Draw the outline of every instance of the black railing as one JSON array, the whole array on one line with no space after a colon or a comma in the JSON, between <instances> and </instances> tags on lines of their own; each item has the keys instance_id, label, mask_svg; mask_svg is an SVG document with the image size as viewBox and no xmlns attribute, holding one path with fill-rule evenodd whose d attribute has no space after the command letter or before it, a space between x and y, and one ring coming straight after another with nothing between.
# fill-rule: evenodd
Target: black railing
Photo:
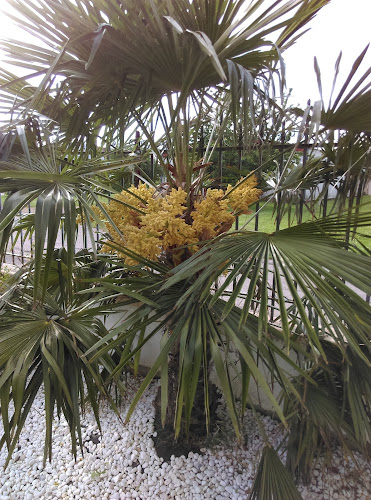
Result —
<instances>
[{"instance_id":1,"label":"black railing","mask_svg":"<svg viewBox=\"0 0 371 500\"><path fill-rule=\"evenodd\" d=\"M6 255L5 262L20 267L33 257L34 251L34 238L22 229L18 231L16 238L13 234ZM242 143L242 136L240 132L238 146L226 146L224 140L221 140L219 146L215 148L214 155L217 159L218 164L214 166L214 171L219 173L217 181L224 188L224 176L225 170L224 153L232 151L236 152L236 170L242 173L242 162L245 149ZM278 151L278 176L283 174L285 160L284 155L295 148L295 144L285 142L285 128L283 124L280 142L269 144L270 151ZM280 190L275 195L273 190L275 206L275 229L279 230L283 221L282 215L285 204ZM87 233L81 226L77 232L76 250L90 249L91 245ZM276 288L272 270L270 270L271 279L270 300L271 313L270 318L272 322L278 314L276 306ZM302 166L306 166L309 151L314 148L314 144L308 142L308 137L304 136L304 141L296 146L302 154ZM300 191L298 201L295 207L297 222L302 222L306 203L304 189ZM255 210L249 228L259 232L260 211L266 201L255 203ZM325 178L325 190L322 197L321 214L325 216L328 212L329 191L327 185L329 180ZM9 143L0 134L0 159L7 156L9 149ZM57 247L64 245L64 233L62 227L56 242ZM25 211L19 214L19 218L34 212L34 208L30 203ZM152 155L150 164L152 176L155 172L154 160ZM94 240L99 243L101 236L97 227ZM202 138L199 145L199 151L204 150L204 142ZM239 230L241 226L240 221L237 217L235 228ZM256 144L253 150L259 151L261 144ZM370 296L365 296L365 300L370 303ZM0 196L0 211L2 207L2 200ZM357 192L357 201L360 196Z\"/></svg>"}]
</instances>

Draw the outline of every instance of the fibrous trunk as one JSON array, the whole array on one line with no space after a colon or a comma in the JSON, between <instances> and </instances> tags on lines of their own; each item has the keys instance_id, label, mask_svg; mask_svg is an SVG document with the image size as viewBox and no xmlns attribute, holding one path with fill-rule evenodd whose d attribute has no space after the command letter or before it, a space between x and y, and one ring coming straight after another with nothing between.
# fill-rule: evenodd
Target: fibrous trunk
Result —
<instances>
[{"instance_id":1,"label":"fibrous trunk","mask_svg":"<svg viewBox=\"0 0 371 500\"><path fill-rule=\"evenodd\" d=\"M159 441L166 441L168 449L169 459L172 454L177 455L187 454L190 451L199 451L197 446L213 427L215 421L217 402L217 390L215 386L209 382L210 363L209 362L209 352L206 357L207 360L206 367L202 364L201 365L195 397L192 409L189 428L187 428L184 409L183 407L179 435L176 439L174 425L176 418L179 381L179 364L180 356L178 347L171 353L168 368L168 404L167 408L165 426L163 427L161 421L161 390L160 388L155 402L156 410L156 420L155 425L157 434L156 445L157 451L159 452ZM208 397L208 411L206 411L205 398L206 392ZM205 379L207 384L207 391L205 391ZM163 451L162 453L163 458L166 459ZM164 447L160 443L160 448Z\"/></svg>"}]
</instances>

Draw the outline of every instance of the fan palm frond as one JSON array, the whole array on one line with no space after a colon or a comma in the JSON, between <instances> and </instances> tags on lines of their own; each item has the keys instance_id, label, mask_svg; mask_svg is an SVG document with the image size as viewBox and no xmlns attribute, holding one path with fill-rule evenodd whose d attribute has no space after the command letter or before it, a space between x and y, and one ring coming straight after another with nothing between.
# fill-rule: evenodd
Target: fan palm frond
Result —
<instances>
[{"instance_id":1,"label":"fan palm frond","mask_svg":"<svg viewBox=\"0 0 371 500\"><path fill-rule=\"evenodd\" d=\"M287 392L284 396L285 413L292 415L289 421L290 432L288 437L286 465L292 473L308 482L310 478L310 472L316 460L325 450L330 456L335 443L341 445L350 455L354 449L361 451L367 456L368 441L370 437L370 426L368 416L371 403L369 369L364 361L357 358L348 348L346 358L341 351L333 342L322 340L322 345L328 360L328 364L323 363L321 359L317 364L308 363L308 369L315 384L309 384L301 376L294 378L293 383L302 396L303 404L299 405L298 400L292 399Z\"/></svg>"},{"instance_id":2,"label":"fan palm frond","mask_svg":"<svg viewBox=\"0 0 371 500\"><path fill-rule=\"evenodd\" d=\"M86 160L82 158L77 164L69 162L53 141L47 129L42 129L43 134L37 146L30 150L25 127L18 126L18 135L23 151L21 156L10 157L7 161L0 161L0 191L8 194L3 205L0 215L0 252L4 256L11 235L14 222L18 213L32 202L36 201L35 215L30 222L34 225L35 247L34 269L35 267L34 284L35 298L38 293L44 249L46 249L44 292L46 288L48 271L50 268L59 230L63 225L68 256L67 266L71 284L77 225L77 216L80 216L90 240L94 252L96 252L94 226L105 227L91 205L95 204L102 212L106 212L99 194L106 197L107 190L112 191L113 187L105 185L105 179L100 179L99 174L118 169L132 168L133 164L138 163L141 159L136 155L117 158L117 152L112 160L108 154L104 159ZM107 220L111 219L107 213ZM70 283L70 295L72 290Z\"/></svg>"},{"instance_id":3,"label":"fan palm frond","mask_svg":"<svg viewBox=\"0 0 371 500\"><path fill-rule=\"evenodd\" d=\"M271 446L267 446L263 449L263 453L258 468L249 500L269 500L273 499L278 500L299 500L302 498L296 487L292 478L282 463L278 456L276 451Z\"/></svg>"},{"instance_id":4,"label":"fan palm frond","mask_svg":"<svg viewBox=\"0 0 371 500\"><path fill-rule=\"evenodd\" d=\"M107 313L107 304L98 301L93 308L91 297L85 300L83 295L75 295L75 301L72 307L65 302L60 287L54 286L45 292L43 298L39 295L36 308L33 301L33 282L25 268L17 277L17 286L12 286L2 294L0 322L1 329L0 342L0 402L4 433L0 439L0 448L6 445L8 450L7 465L17 444L19 437L36 396L43 388L45 396L45 433L44 462L52 457L52 425L55 410L59 416L63 413L68 423L72 441L72 452L76 458L77 445L82 449L81 414L87 399L93 410L100 429L98 401L100 394L107 398L115 409L115 405L105 385L104 369L110 374L115 366L110 355L104 355L94 362L88 361L83 355L100 339L107 335L107 330L99 316ZM54 262L53 269L58 275L60 263ZM118 386L123 390L121 383L117 381ZM89 290L91 296L95 291Z\"/></svg>"},{"instance_id":5,"label":"fan palm frond","mask_svg":"<svg viewBox=\"0 0 371 500\"><path fill-rule=\"evenodd\" d=\"M304 331L314 352L325 357L320 341L319 336L329 336L343 351L346 344L368 364L369 361L359 346L363 344L369 346L369 324L371 307L343 281L370 295L370 262L368 257L347 251L342 248L344 235L356 218L360 226L369 224L370 216L366 213L363 217L330 217L302 224L270 234L243 231L224 235L208 244L199 252L171 272L171 276L164 285L164 290L183 280L189 281L189 285L176 305L181 306L189 300L201 302L208 300L208 292L213 283L227 268L232 270L219 286L210 302L211 306L227 292L229 286L235 281L234 289L227 299L221 320L225 319L241 294L244 299L239 325L242 326L251 314L250 310L253 299L259 293L258 335L260 339L266 335L270 319L269 312L268 292L270 276L274 277L276 292L275 300L279 311L279 320L286 339L286 348L290 348L291 327L287 309L288 303L293 303L305 327ZM314 329L303 303L305 298L319 317L318 327ZM358 307L356 316L350 302Z\"/></svg>"},{"instance_id":6,"label":"fan palm frond","mask_svg":"<svg viewBox=\"0 0 371 500\"><path fill-rule=\"evenodd\" d=\"M242 94L250 103L252 90L252 79L269 68L270 63L280 59L280 52L287 44L328 0L279 0L272 6L261 0L248 6L242 1L233 2L229 0L210 4L204 0L170 3L164 0L116 3L101 0L93 5L87 1L76 4L69 0L42 1L42 9L34 10L31 0L11 0L10 4L22 15L21 27L40 40L43 46L17 41L2 42L2 46L14 64L29 70L32 75L44 75L43 80L31 97L29 86L22 86L20 79L12 80L11 76L3 74L2 90L16 96L17 105L30 110L35 110L59 122L68 116L67 138L89 137L93 130L104 125L107 133L114 128L120 138L134 109L145 110L161 101L163 95L180 92L177 109L181 109L192 91L200 92L228 81L228 75L234 78L234 74L228 72L228 61L243 71L238 78L243 88Z\"/></svg>"}]
</instances>

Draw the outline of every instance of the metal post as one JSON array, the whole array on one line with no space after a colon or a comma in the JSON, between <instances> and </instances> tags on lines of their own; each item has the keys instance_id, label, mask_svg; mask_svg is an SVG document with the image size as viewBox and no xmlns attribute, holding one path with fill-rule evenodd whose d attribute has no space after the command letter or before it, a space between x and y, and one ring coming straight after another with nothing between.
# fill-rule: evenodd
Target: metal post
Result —
<instances>
[{"instance_id":1,"label":"metal post","mask_svg":"<svg viewBox=\"0 0 371 500\"><path fill-rule=\"evenodd\" d=\"M223 187L223 156L222 158L223 152L223 137L222 137L219 144L219 162L220 180L219 185L221 190ZM220 123L222 126L223 120L223 112L221 115Z\"/></svg>"},{"instance_id":2,"label":"metal post","mask_svg":"<svg viewBox=\"0 0 371 500\"><path fill-rule=\"evenodd\" d=\"M283 119L282 126L281 139L282 149L282 153L280 158L279 167L279 177L280 179L283 172L284 166L284 148L286 135L285 122ZM281 216L281 203L282 195L280 191L277 194L277 204L276 227L276 231L280 230ZM270 319L272 323L274 319L274 308L276 300L275 293L275 278L273 274L272 285L271 302Z\"/></svg>"}]
</instances>

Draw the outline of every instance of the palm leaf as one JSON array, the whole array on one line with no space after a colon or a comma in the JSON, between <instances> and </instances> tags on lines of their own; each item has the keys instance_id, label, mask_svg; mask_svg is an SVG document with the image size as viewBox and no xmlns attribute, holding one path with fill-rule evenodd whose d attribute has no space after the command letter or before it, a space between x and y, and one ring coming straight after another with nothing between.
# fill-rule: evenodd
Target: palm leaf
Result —
<instances>
[{"instance_id":1,"label":"palm leaf","mask_svg":"<svg viewBox=\"0 0 371 500\"><path fill-rule=\"evenodd\" d=\"M158 332L165 328L171 335L164 335L161 352L143 382L128 412L127 419L131 416L138 401L160 367L162 380L162 416L164 420L168 401L168 356L178 356L179 364L177 395L177 407L175 421L166 423L175 426L175 436L189 431L197 389L202 371L205 403L207 407L208 365L211 360L215 366L216 374L225 398L235 431L240 435L240 420L243 416L238 414L235 403L237 396L231 382L234 372L230 361L231 347L241 355L241 363L247 366L251 376L265 393L282 421L285 422L285 417L265 378L263 366L268 367L279 384L295 393L295 389L292 385L286 372L280 367L282 359L295 370L310 381L310 377L303 372L270 338L275 338L281 343L284 339L282 333L267 325L268 336L259 339L258 330L258 318L250 315L242 328L238 326L240 317L238 308L233 306L227 317L223 318L226 301L221 299L214 301L214 294L209 290L204 302L200 303L193 298L177 306L177 303L182 296L186 282L180 282L168 288L162 286L167 280L168 270L164 269L161 275L157 269L155 273L146 272L145 277L125 277L125 287L112 285L111 280L108 276L99 280L99 290L116 291L116 300L121 298L128 302L121 302L130 304L130 297L139 297L139 293L143 296L142 305L132 311L120 325L103 338L86 353L87 357L93 353L92 360L97 359L114 348L125 345L121 358L111 375L117 377L130 363L144 345ZM291 338L291 347L298 350L304 357L311 356ZM265 360L258 365L258 356ZM133 343L136 337L141 339L137 344ZM206 410L207 428L209 417Z\"/></svg>"},{"instance_id":2,"label":"palm leaf","mask_svg":"<svg viewBox=\"0 0 371 500\"><path fill-rule=\"evenodd\" d=\"M163 286L164 290L183 280L191 282L177 303L178 308L190 300L208 301L208 291L211 285L228 266L232 269L227 279L222 281L211 300L211 305L226 294L227 288L233 280L237 280L236 291L226 297L223 318L227 317L245 285L246 291L242 296L244 300L239 323L241 327L250 315L250 307L252 299L258 291L263 294L259 314L259 335L265 336L270 318L265 290L270 288L267 269L273 265L275 279L278 284L278 294L276 298L282 321L281 325L285 338L289 339L291 335L290 326L286 311L288 303L292 301L303 324L305 333L314 350L325 356L319 340L319 332L312 325L303 301L305 299L318 316L321 324L320 335L329 335L342 349L345 341L367 364L369 362L360 348L360 344L369 345L369 334L368 325L371 307L341 280L344 280L367 294L370 293L370 262L367 257L344 250L339 246L340 238L352 223L352 219L332 217L314 222L309 222L267 235L262 233L240 232L225 235L207 245L193 257L172 271L172 275ZM369 215L366 214L363 219L359 219L360 224L369 224ZM355 303L357 308L357 315L353 315Z\"/></svg>"},{"instance_id":3,"label":"palm leaf","mask_svg":"<svg viewBox=\"0 0 371 500\"><path fill-rule=\"evenodd\" d=\"M283 465L276 452L271 446L267 446L263 449L263 453L258 468L249 500L300 500L301 496L298 491L291 476Z\"/></svg>"},{"instance_id":4,"label":"palm leaf","mask_svg":"<svg viewBox=\"0 0 371 500\"><path fill-rule=\"evenodd\" d=\"M140 109L144 111L160 102L163 96L172 92L180 92L176 112L184 106L191 91L214 87L226 80L228 60L243 67L255 77L281 56L274 46L283 50L289 42L327 1L279 0L272 6L261 0L248 8L243 1L232 3L228 0L206 5L205 0L192 2L185 0L173 4L160 0L153 2L145 0L125 5L125 16L119 5L101 0L93 5L86 1L75 4L68 0L60 0L50 5L43 1L43 8L35 10L31 1L11 0L11 5L22 17L22 22L16 19L23 28L46 44L42 50L37 44L9 41L3 41L2 46L14 64L27 69L30 73L45 76L38 89L33 89L4 71L2 84L4 96L10 104L9 96L16 96L17 109L35 110L64 124L68 139L76 145L84 137L87 145L95 143L97 127L104 125L106 138L121 137L133 110ZM247 90L246 96L251 96L252 87L245 77L240 81ZM56 89L52 82L57 74L64 81ZM257 8L266 7L262 14L256 15ZM68 27L64 19L69 19Z\"/></svg>"},{"instance_id":5,"label":"palm leaf","mask_svg":"<svg viewBox=\"0 0 371 500\"><path fill-rule=\"evenodd\" d=\"M108 305L100 300L96 308L91 307L92 300L84 301L75 297L74 308L68 310L59 286L50 287L44 294L44 301L39 300L36 308L33 303L32 281L27 277L7 294L0 318L1 329L0 340L0 401L4 432L0 440L0 449L6 444L8 450L7 465L15 448L33 401L43 385L45 393L45 435L44 462L52 457L52 425L55 408L59 416L63 413L69 425L72 442L72 453L76 456L77 444L82 447L80 416L80 407L84 405L85 393L93 409L99 426L98 398L101 393L115 406L105 387L104 373L102 366L109 374L114 368L112 358L108 355L101 356L98 361L90 362L83 356L98 340L106 335L107 331L98 316L106 312ZM8 406L12 400L14 404L14 413L9 415ZM117 381L118 387L122 390L121 383Z\"/></svg>"},{"instance_id":6,"label":"palm leaf","mask_svg":"<svg viewBox=\"0 0 371 500\"><path fill-rule=\"evenodd\" d=\"M284 397L284 407L286 412L292 415L289 420L290 432L287 444L287 466L292 473L307 482L310 478L310 472L317 458L321 455L324 448L331 457L334 444L340 444L348 454L355 449L362 451L367 455L367 440L370 433L370 428L367 415L370 405L370 378L367 372L367 365L359 359L348 349L348 357L344 358L343 353L332 342L322 341L328 361L327 365L320 362L316 364L308 363L308 368L316 385L308 384L300 377L295 377L293 381L299 392L303 394L303 405L299 406L297 401L289 397L289 391Z\"/></svg>"},{"instance_id":7,"label":"palm leaf","mask_svg":"<svg viewBox=\"0 0 371 500\"><path fill-rule=\"evenodd\" d=\"M23 128L19 127L25 157L12 157L7 161L0 162L0 192L11 192L7 197L0 213L0 248L2 255L4 255L12 233L12 229L16 216L34 200L36 200L35 216L29 222L34 222L35 254L34 261L35 272L34 279L35 299L38 292L42 265L44 270L44 280L42 287L45 293L48 276L59 231L63 226L69 258L67 268L72 283L72 269L77 227L77 212L81 215L85 222L85 226L90 235L91 244L95 250L94 233L94 224L105 231L105 226L91 207L92 202L111 220L98 196L96 196L97 186L94 176L102 172L129 167L140 159L109 159L99 164L98 160L82 161L73 165L58 157L59 152L55 150L56 146L51 143L45 129L39 132L45 134L47 145L30 151ZM106 190L109 186L98 183L98 189ZM71 286L68 292L71 300ZM45 261L42 261L45 249Z\"/></svg>"}]
</instances>

